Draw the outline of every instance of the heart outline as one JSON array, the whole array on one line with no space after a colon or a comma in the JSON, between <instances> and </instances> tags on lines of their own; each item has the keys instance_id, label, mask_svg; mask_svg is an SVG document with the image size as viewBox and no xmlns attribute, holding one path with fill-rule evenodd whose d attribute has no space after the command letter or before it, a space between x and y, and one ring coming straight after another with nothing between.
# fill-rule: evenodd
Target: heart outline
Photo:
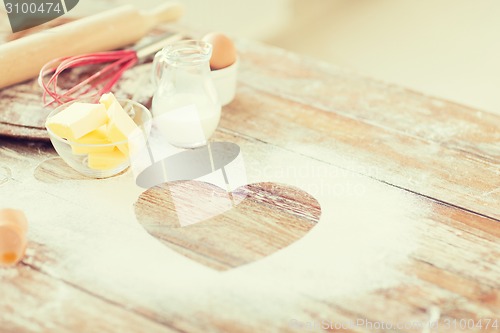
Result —
<instances>
[{"instance_id":1,"label":"heart outline","mask_svg":"<svg viewBox=\"0 0 500 333\"><path fill-rule=\"evenodd\" d=\"M151 236L159 240L162 244L194 261L219 271L225 271L258 261L284 249L302 238L319 223L321 216L321 207L316 198L301 189L284 184L264 182L242 186L231 193L232 197L225 197L226 191L212 184L198 181L176 181L158 185L143 192L135 203L135 212L137 220ZM196 222L184 226L178 221L186 217L179 218L175 216L179 207L176 203L183 203L189 210ZM209 214L209 218L204 220L200 219L206 209L220 210L220 215ZM231 200L236 197L237 204L230 209L225 209L223 200ZM172 198L172 191L177 185L182 189L175 194L177 198Z\"/></svg>"}]
</instances>

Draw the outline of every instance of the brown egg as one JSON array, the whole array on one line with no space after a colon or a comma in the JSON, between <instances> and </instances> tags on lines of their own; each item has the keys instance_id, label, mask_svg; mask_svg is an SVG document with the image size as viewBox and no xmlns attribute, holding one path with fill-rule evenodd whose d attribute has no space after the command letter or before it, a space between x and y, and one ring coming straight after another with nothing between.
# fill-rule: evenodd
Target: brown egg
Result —
<instances>
[{"instance_id":1,"label":"brown egg","mask_svg":"<svg viewBox=\"0 0 500 333\"><path fill-rule=\"evenodd\" d=\"M233 64L236 60L237 54L236 49L231 39L224 35L220 33L209 33L203 37L203 41L210 43L213 47L212 54L210 61L210 66L212 70L216 70L224 68L229 66Z\"/></svg>"},{"instance_id":2,"label":"brown egg","mask_svg":"<svg viewBox=\"0 0 500 333\"><path fill-rule=\"evenodd\" d=\"M18 263L24 255L27 242L26 235L28 227L28 223L26 217L22 211L11 209L2 209L0 212L0 267L7 266L12 266Z\"/></svg>"}]
</instances>

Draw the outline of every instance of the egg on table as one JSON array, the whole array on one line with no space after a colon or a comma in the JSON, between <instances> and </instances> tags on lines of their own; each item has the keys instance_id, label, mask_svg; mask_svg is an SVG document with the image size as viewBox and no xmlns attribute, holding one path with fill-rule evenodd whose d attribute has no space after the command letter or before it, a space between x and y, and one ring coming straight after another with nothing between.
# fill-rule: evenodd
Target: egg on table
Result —
<instances>
[{"instance_id":1,"label":"egg on table","mask_svg":"<svg viewBox=\"0 0 500 333\"><path fill-rule=\"evenodd\" d=\"M203 41L207 42L212 44L212 55L210 60L210 64L211 70L217 70L225 68L231 65L235 62L237 58L237 53L233 41L223 34L214 32L208 34L203 37Z\"/></svg>"}]
</instances>

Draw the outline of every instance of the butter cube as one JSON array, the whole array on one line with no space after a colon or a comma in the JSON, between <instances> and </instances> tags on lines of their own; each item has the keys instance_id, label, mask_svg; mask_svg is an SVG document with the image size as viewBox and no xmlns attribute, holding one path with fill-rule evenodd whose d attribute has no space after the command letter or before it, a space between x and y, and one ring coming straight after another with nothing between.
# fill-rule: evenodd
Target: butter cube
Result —
<instances>
[{"instance_id":1,"label":"butter cube","mask_svg":"<svg viewBox=\"0 0 500 333\"><path fill-rule=\"evenodd\" d=\"M80 103L74 103L64 110L47 120L46 125L51 131L62 138L65 138L69 140L75 140L80 138L107 123L108 117L105 106L101 104Z\"/></svg>"},{"instance_id":2,"label":"butter cube","mask_svg":"<svg viewBox=\"0 0 500 333\"><path fill-rule=\"evenodd\" d=\"M111 143L107 136L107 126L103 125L97 129L87 134L80 138L73 141L71 145L73 154L82 155L90 153L105 153L114 151L115 146L111 144ZM92 146L94 145L106 145L104 146Z\"/></svg>"},{"instance_id":3,"label":"butter cube","mask_svg":"<svg viewBox=\"0 0 500 333\"><path fill-rule=\"evenodd\" d=\"M107 130L108 139L112 142L115 143L129 140L130 136L134 133L139 133L140 129L137 125L122 107L115 97L110 93L102 96L100 102L104 105L108 105L107 112L109 119ZM126 155L128 156L129 150L128 143L117 145L118 149Z\"/></svg>"},{"instance_id":4,"label":"butter cube","mask_svg":"<svg viewBox=\"0 0 500 333\"><path fill-rule=\"evenodd\" d=\"M114 102L119 103L114 94L110 92L111 93L103 94L101 97L99 101L99 102L105 106L105 107L107 111Z\"/></svg>"},{"instance_id":5,"label":"butter cube","mask_svg":"<svg viewBox=\"0 0 500 333\"><path fill-rule=\"evenodd\" d=\"M108 152L88 153L88 164L89 168L97 170L107 170L116 168L123 163L127 161L128 157L118 149L114 147L114 151Z\"/></svg>"}]
</instances>

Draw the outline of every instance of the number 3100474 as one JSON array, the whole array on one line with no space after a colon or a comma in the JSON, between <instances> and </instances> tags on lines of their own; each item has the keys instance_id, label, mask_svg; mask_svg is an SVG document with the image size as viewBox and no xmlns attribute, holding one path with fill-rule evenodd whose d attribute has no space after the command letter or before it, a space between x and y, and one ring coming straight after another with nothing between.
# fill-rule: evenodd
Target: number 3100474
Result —
<instances>
[{"instance_id":1,"label":"number 3100474","mask_svg":"<svg viewBox=\"0 0 500 333\"><path fill-rule=\"evenodd\" d=\"M445 329L452 329L456 330L461 329L461 330L470 329L489 330L488 329L499 330L499 324L498 319L485 319L480 319L476 320L472 319L445 319L443 324Z\"/></svg>"},{"instance_id":2,"label":"number 3100474","mask_svg":"<svg viewBox=\"0 0 500 333\"><path fill-rule=\"evenodd\" d=\"M28 2L24 2L20 3L18 2L14 3L5 1L5 7L8 14L45 14L56 13L61 14L59 13L65 12L59 2L54 3L50 2L40 3Z\"/></svg>"}]
</instances>

